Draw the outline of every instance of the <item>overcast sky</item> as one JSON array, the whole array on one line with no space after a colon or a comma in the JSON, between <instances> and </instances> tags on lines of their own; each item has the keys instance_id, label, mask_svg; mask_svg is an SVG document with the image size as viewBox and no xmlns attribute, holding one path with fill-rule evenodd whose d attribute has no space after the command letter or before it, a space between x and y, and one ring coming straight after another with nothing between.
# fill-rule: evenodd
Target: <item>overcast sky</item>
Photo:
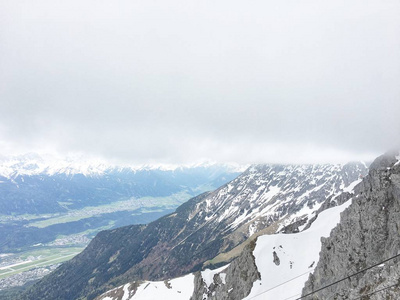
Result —
<instances>
[{"instance_id":1,"label":"overcast sky","mask_svg":"<svg viewBox=\"0 0 400 300\"><path fill-rule=\"evenodd\" d=\"M121 162L138 163L192 163L205 159L224 162L233 161L241 163L268 162L331 162L370 158L400 144L400 0L378 0L309 0L139 0L119 1L83 0L0 0L0 154L32 152L82 153Z\"/></svg>"}]
</instances>

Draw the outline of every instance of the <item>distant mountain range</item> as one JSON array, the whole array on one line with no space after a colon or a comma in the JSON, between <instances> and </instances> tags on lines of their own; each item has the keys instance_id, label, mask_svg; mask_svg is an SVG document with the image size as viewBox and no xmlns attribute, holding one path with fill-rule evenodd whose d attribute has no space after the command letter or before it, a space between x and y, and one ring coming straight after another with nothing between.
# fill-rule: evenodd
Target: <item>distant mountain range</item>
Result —
<instances>
[{"instance_id":1,"label":"distant mountain range","mask_svg":"<svg viewBox=\"0 0 400 300\"><path fill-rule=\"evenodd\" d=\"M36 154L28 154L14 157L1 157L0 162L0 215L42 214L51 213L60 213L89 206L95 206L132 198L151 197L163 197L184 191L193 196L206 190L212 190L236 177L241 171L241 167L237 165L221 164L204 164L188 166L147 166L137 167L112 165L98 160L94 161L70 158L61 160L51 158L44 158Z\"/></svg>"},{"instance_id":2,"label":"distant mountain range","mask_svg":"<svg viewBox=\"0 0 400 300\"><path fill-rule=\"evenodd\" d=\"M100 232L84 251L33 286L21 299L92 299L111 288L130 281L155 280L165 280L200 270L206 266L217 267L225 264L239 256L258 235L275 233L280 231L287 232L301 231L328 198L332 206L341 192L351 191L352 187L367 173L367 166L361 162L343 165L259 165L251 167L238 177L213 192L207 192L192 199L179 207L175 212L146 225L136 225Z\"/></svg>"},{"instance_id":3,"label":"distant mountain range","mask_svg":"<svg viewBox=\"0 0 400 300\"><path fill-rule=\"evenodd\" d=\"M79 174L89 176L101 175L113 171L129 170L134 172L148 170L171 171L190 169L205 169L218 167L230 173L240 173L246 169L246 166L241 165L234 163L223 163L207 162L192 164L181 165L167 164L155 164L135 165L125 164L119 165L110 163L104 160L87 157L80 155L72 155L62 158L49 155L40 155L36 153L27 153L27 154L11 156L0 156L0 176L10 178L20 175L48 175L61 174L70 175Z\"/></svg>"}]
</instances>

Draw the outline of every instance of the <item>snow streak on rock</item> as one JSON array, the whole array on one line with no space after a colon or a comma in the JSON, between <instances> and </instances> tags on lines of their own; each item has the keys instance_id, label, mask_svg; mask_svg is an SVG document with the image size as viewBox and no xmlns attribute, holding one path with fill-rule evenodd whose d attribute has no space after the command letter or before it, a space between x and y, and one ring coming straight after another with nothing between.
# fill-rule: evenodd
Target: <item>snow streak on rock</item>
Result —
<instances>
[{"instance_id":1,"label":"snow streak on rock","mask_svg":"<svg viewBox=\"0 0 400 300\"><path fill-rule=\"evenodd\" d=\"M302 219L309 219L320 206L324 200L345 190L351 190L359 181L360 176L366 175L367 169L363 163L354 163L345 165L258 165L250 168L240 176L208 197L206 201L198 204L191 217L202 213L207 222L224 223L227 231L235 230L246 223L248 227L247 231L248 236L280 220L278 231L287 225Z\"/></svg>"}]
</instances>

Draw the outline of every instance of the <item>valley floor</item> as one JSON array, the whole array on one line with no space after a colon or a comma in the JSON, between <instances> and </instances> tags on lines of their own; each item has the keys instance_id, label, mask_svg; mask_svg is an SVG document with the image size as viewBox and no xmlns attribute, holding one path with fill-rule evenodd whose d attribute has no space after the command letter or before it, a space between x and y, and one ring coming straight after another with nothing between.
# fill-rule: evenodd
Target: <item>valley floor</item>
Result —
<instances>
[{"instance_id":1,"label":"valley floor","mask_svg":"<svg viewBox=\"0 0 400 300\"><path fill-rule=\"evenodd\" d=\"M100 231L131 224L147 223L173 211L178 206L189 199L192 196L184 191L167 197L147 197L116 202L95 207L88 207L78 210L72 210L65 213L34 215L10 216L0 216L0 233L5 236L9 236L15 246L8 249L7 243L0 243L3 248L3 252L0 248L0 291L14 287L22 286L31 281L37 280L48 274L63 262L68 260L82 251L96 234ZM19 244L15 242L15 236L20 236Z\"/></svg>"}]
</instances>

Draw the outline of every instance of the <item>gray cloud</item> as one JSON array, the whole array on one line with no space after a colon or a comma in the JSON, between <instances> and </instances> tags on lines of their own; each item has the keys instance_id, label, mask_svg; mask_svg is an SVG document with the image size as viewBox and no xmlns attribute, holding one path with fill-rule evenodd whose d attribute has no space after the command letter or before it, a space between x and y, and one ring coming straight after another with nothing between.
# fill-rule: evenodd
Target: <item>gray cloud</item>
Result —
<instances>
[{"instance_id":1,"label":"gray cloud","mask_svg":"<svg viewBox=\"0 0 400 300\"><path fill-rule=\"evenodd\" d=\"M0 1L0 152L33 151L81 152L134 163L160 162L177 163L205 159L245 162L297 162L346 160L373 156L399 144L400 123L398 117L400 110L400 2L394 1L277 1L125 1Z\"/></svg>"}]
</instances>

